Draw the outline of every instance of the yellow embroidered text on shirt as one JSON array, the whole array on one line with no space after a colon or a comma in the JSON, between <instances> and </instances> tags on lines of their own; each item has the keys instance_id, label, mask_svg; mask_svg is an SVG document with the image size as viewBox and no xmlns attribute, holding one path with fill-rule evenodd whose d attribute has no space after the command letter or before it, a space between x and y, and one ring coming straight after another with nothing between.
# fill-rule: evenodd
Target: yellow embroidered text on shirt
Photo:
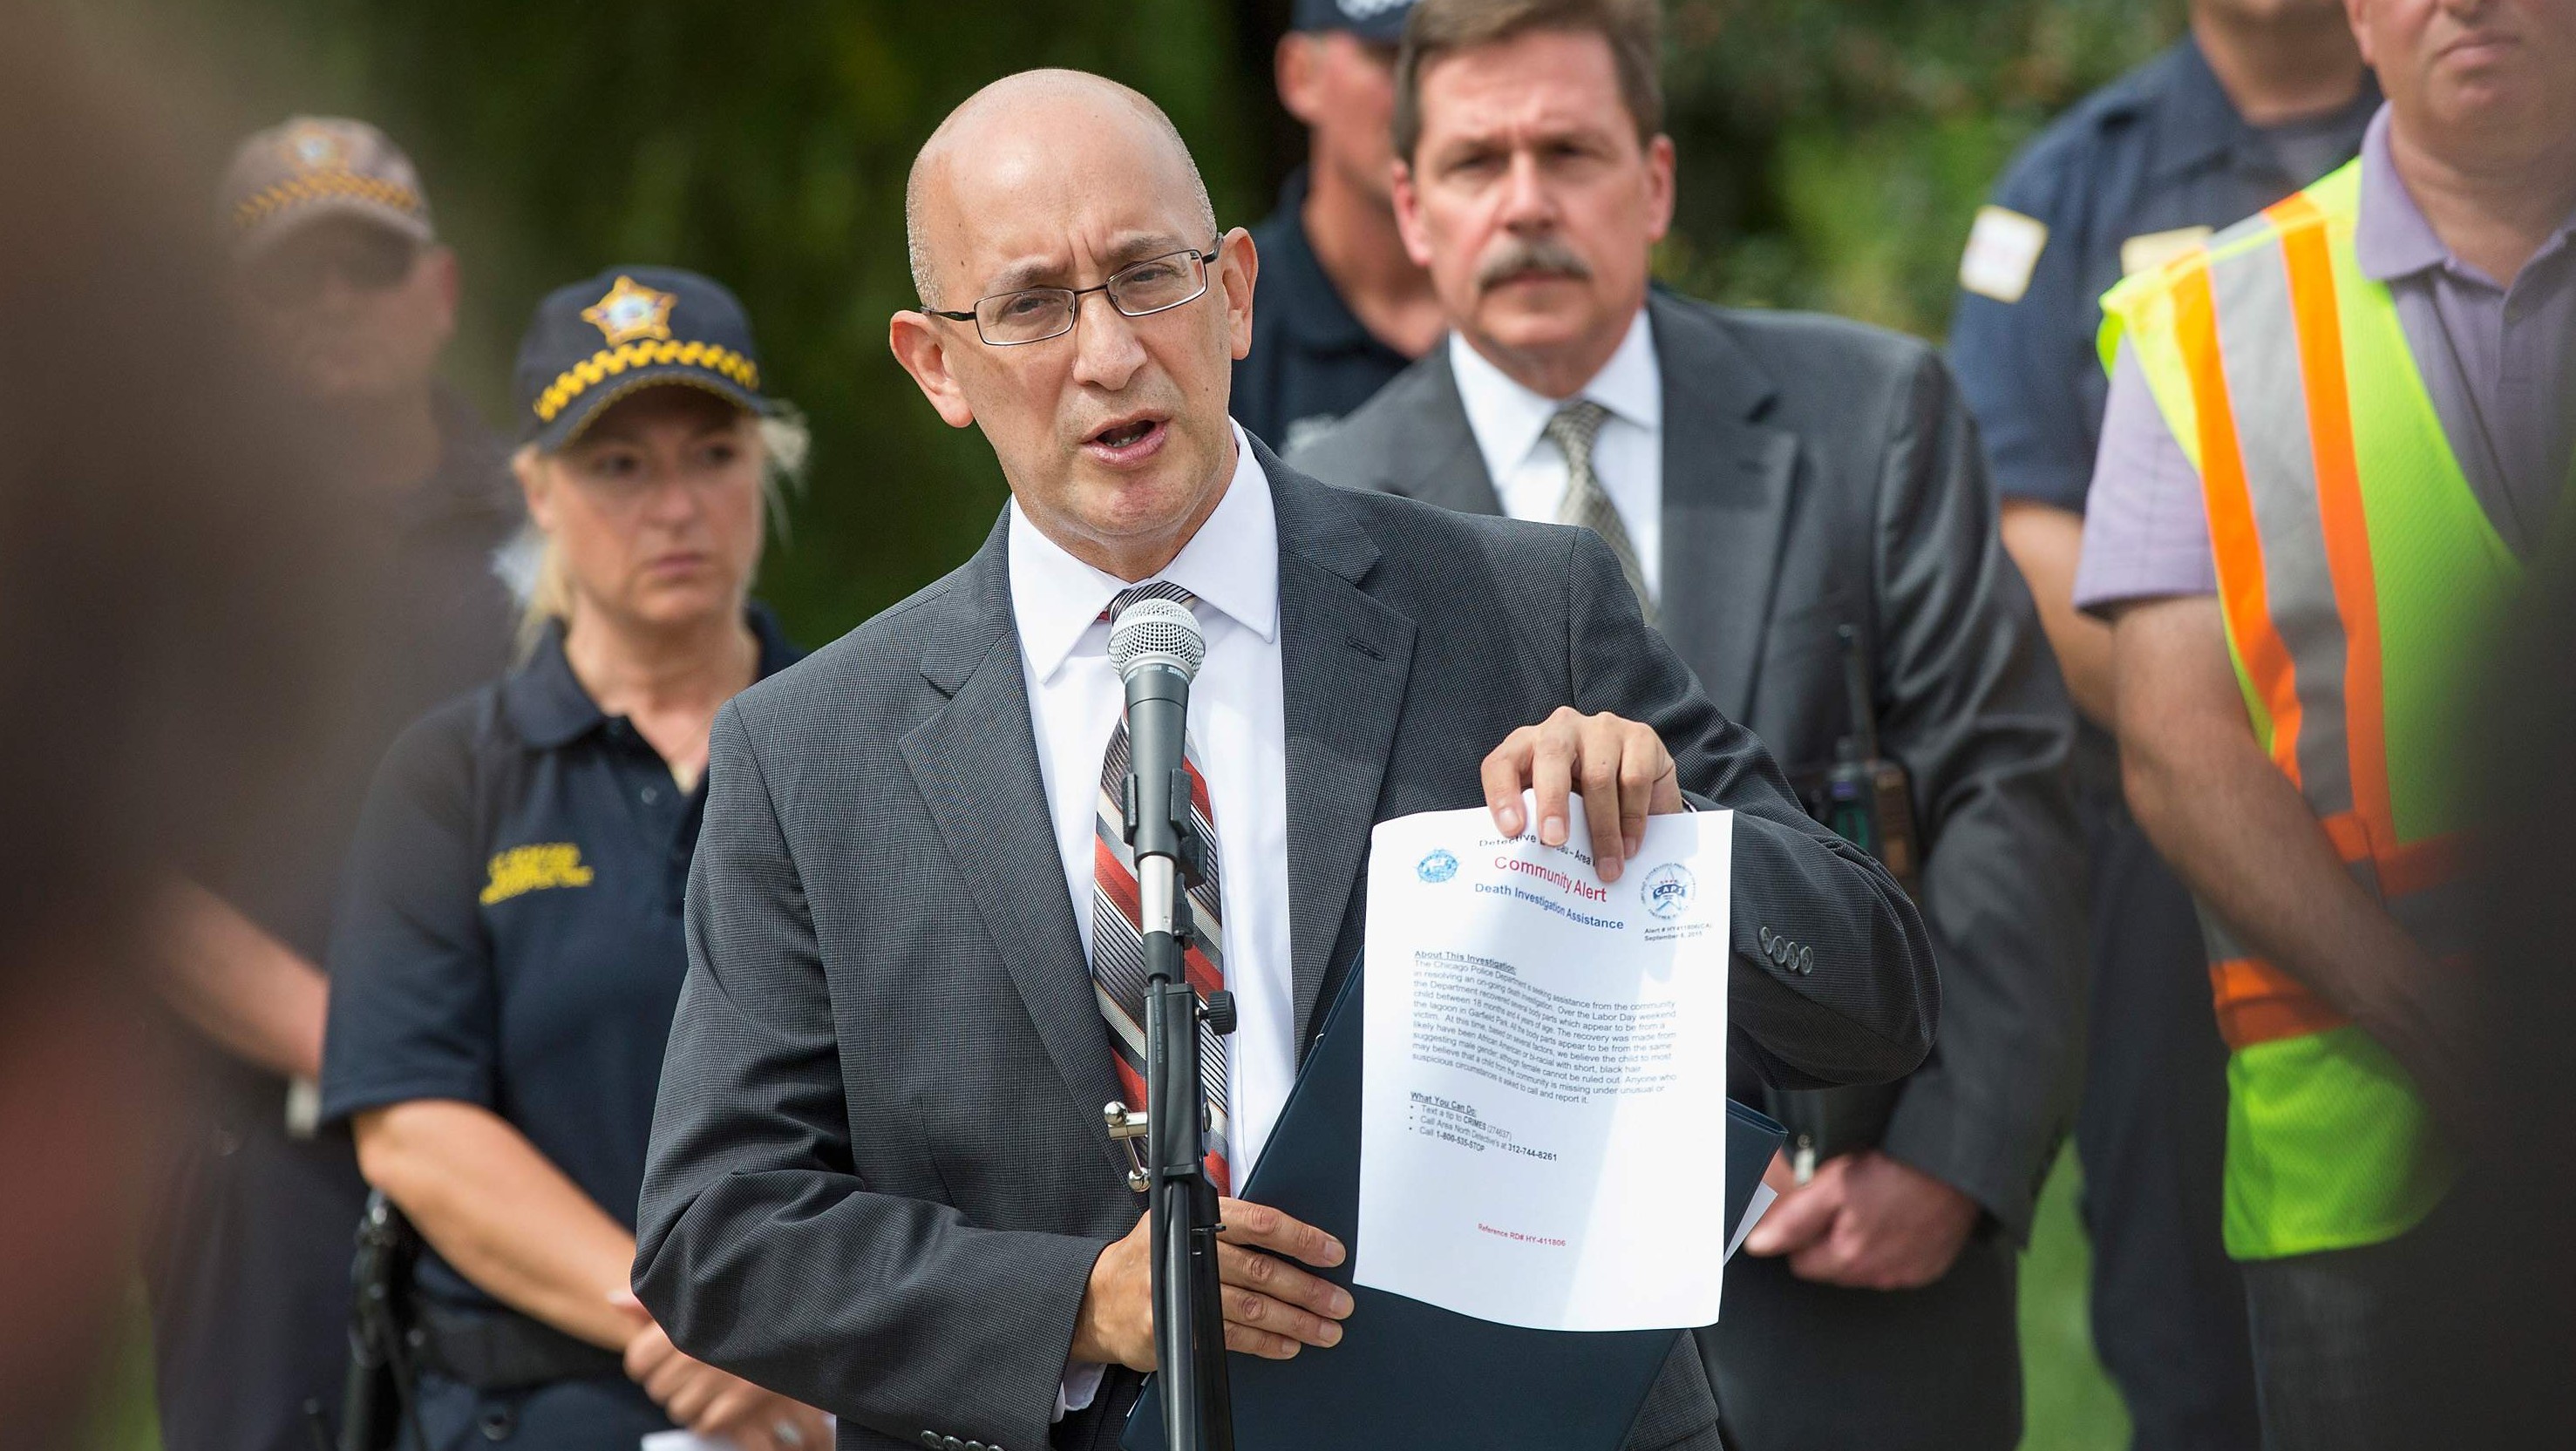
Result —
<instances>
[{"instance_id":1,"label":"yellow embroidered text on shirt","mask_svg":"<svg viewBox=\"0 0 2576 1451\"><path fill-rule=\"evenodd\" d=\"M578 846L571 843L546 843L516 846L493 856L489 862L490 879L479 899L486 906L532 891L555 888L588 886L594 880L594 869L582 863Z\"/></svg>"}]
</instances>

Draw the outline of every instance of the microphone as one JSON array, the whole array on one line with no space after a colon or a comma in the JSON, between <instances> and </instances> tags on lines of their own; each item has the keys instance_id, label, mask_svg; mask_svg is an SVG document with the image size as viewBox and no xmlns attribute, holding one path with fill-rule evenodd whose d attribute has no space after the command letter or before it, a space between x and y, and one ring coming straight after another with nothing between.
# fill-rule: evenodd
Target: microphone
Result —
<instances>
[{"instance_id":1,"label":"microphone","mask_svg":"<svg viewBox=\"0 0 2576 1451\"><path fill-rule=\"evenodd\" d=\"M1168 1451L1234 1451L1217 1257L1218 1196L1204 1165L1203 1032L1231 1033L1234 1013L1231 995L1218 988L1203 1006L1186 978L1185 955L1196 926L1179 903L1181 880L1203 870L1203 847L1192 828L1192 792L1185 758L1188 690L1205 656L1205 638L1191 609L1173 600L1145 598L1126 607L1112 625L1108 651L1123 679L1130 757L1122 788L1123 827L1135 863L1145 984L1143 1023L1147 1109L1142 1126L1133 1126L1121 1103L1105 1106L1114 1134L1146 1139L1144 1161L1131 1181L1150 1194L1153 1319Z\"/></svg>"},{"instance_id":2,"label":"microphone","mask_svg":"<svg viewBox=\"0 0 2576 1451\"><path fill-rule=\"evenodd\" d=\"M1142 934L1176 931L1176 868L1183 863L1191 797L1185 763L1187 707L1190 686L1205 656L1205 636L1190 608L1168 599L1145 599L1127 606L1113 624L1107 649L1124 682L1130 753L1122 804L1139 885Z\"/></svg>"}]
</instances>

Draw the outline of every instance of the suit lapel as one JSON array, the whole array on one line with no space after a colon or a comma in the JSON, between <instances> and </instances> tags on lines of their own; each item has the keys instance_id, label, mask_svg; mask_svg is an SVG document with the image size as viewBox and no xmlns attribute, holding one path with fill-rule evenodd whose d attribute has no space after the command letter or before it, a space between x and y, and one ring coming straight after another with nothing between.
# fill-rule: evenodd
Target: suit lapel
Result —
<instances>
[{"instance_id":1,"label":"suit lapel","mask_svg":"<svg viewBox=\"0 0 2576 1451\"><path fill-rule=\"evenodd\" d=\"M1407 426L1390 455L1386 479L1390 491L1460 512L1499 515L1503 507L1466 417L1445 338L1399 382L1417 393L1411 407L1389 416L1404 418Z\"/></svg>"},{"instance_id":2,"label":"suit lapel","mask_svg":"<svg viewBox=\"0 0 2576 1451\"><path fill-rule=\"evenodd\" d=\"M1271 481L1281 546L1281 639L1287 766L1286 789L1294 1034L1301 1060L1362 866L1407 681L1415 631L1413 619L1358 587L1378 560L1378 550L1332 491L1289 469L1256 444Z\"/></svg>"},{"instance_id":3,"label":"suit lapel","mask_svg":"<svg viewBox=\"0 0 2576 1451\"><path fill-rule=\"evenodd\" d=\"M1036 750L1009 597L1006 517L975 558L960 616L923 654L921 674L950 699L942 709L905 736L899 745L947 850L959 866L978 918L986 926L1062 1081L1082 1109L1104 1156L1123 1172L1126 1161L1108 1137L1097 1106L1120 1095L1070 899L1060 887L1063 875Z\"/></svg>"},{"instance_id":4,"label":"suit lapel","mask_svg":"<svg viewBox=\"0 0 2576 1451\"><path fill-rule=\"evenodd\" d=\"M1797 460L1796 436L1757 421L1777 388L1708 308L1658 293L1649 299L1663 400L1662 522L1660 628L1679 655L1701 673L1703 689L1728 717L1743 720L1752 700Z\"/></svg>"}]
</instances>

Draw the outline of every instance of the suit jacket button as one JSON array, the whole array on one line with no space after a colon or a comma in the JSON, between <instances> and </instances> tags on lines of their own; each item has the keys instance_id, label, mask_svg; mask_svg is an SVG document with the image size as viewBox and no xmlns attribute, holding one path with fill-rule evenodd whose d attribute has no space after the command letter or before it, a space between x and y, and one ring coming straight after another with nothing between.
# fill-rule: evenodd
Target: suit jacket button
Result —
<instances>
[{"instance_id":1,"label":"suit jacket button","mask_svg":"<svg viewBox=\"0 0 2576 1451\"><path fill-rule=\"evenodd\" d=\"M1800 974L1807 975L1812 973L1814 965L1812 946L1802 946L1799 950L1798 956L1799 960L1798 970Z\"/></svg>"},{"instance_id":2,"label":"suit jacket button","mask_svg":"<svg viewBox=\"0 0 2576 1451\"><path fill-rule=\"evenodd\" d=\"M943 1451L941 1434L933 1430L925 1430L917 1437L921 1444L930 1451Z\"/></svg>"},{"instance_id":3,"label":"suit jacket button","mask_svg":"<svg viewBox=\"0 0 2576 1451\"><path fill-rule=\"evenodd\" d=\"M948 1436L943 1439L943 1451L965 1451L966 1443L959 1438L952 1436Z\"/></svg>"}]
</instances>

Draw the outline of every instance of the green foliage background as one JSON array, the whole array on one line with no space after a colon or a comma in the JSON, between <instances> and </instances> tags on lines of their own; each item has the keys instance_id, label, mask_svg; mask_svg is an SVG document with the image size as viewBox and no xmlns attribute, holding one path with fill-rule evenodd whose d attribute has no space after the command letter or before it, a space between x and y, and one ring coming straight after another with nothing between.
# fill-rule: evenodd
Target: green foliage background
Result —
<instances>
[{"instance_id":1,"label":"green foliage background","mask_svg":"<svg viewBox=\"0 0 2576 1451\"><path fill-rule=\"evenodd\" d=\"M1229 225L1261 217L1301 141L1270 95L1269 58L1287 0L1128 0L1115 6L1054 0L772 0L755 6L703 0L123 0L123 23L178 67L216 80L205 150L210 174L234 136L299 109L374 118L412 150L468 275L468 316L451 372L494 418L506 417L507 361L528 308L545 289L619 261L693 266L733 285L750 308L775 385L803 405L817 433L814 478L762 586L802 637L818 644L937 575L977 544L1005 493L981 439L940 425L885 351L885 317L908 300L899 197L910 155L947 108L991 77L1038 64L1092 68L1137 86L1166 107L1191 143ZM1668 0L1670 127L1682 156L1681 215L1660 270L1683 290L1730 301L1828 309L1929 335L1942 325L1967 218L2014 147L2058 108L2150 53L2179 27L2179 0Z\"/></svg>"},{"instance_id":2,"label":"green foliage background","mask_svg":"<svg viewBox=\"0 0 2576 1451\"><path fill-rule=\"evenodd\" d=\"M1090 68L1135 85L1165 106L1193 147L1228 226L1258 220L1303 143L1270 94L1270 56L1288 0L766 0L88 0L104 42L142 48L169 74L204 78L183 109L199 118L208 185L237 136L299 110L373 118L412 150L468 279L467 312L450 373L493 419L506 419L509 357L529 308L546 289L620 261L683 264L728 282L749 306L775 388L801 403L817 436L811 487L770 557L762 589L809 645L824 642L953 566L988 530L1006 491L981 437L942 426L886 353L885 318L910 300L899 211L909 157L947 109L988 79L1038 64ZM2180 30L2182 0L1667 0L1668 123L1681 155L1680 217L1658 270L1683 291L1738 303L1823 309L1936 337L1949 313L1956 259L1971 214L2015 148L2059 109L2149 55ZM2032 1447L2118 1446L2126 1427L2084 1335L2083 1254L2068 1164L2053 1182L2022 1287ZM154 1444L140 1361L130 1353L105 1396L99 1447Z\"/></svg>"}]
</instances>

